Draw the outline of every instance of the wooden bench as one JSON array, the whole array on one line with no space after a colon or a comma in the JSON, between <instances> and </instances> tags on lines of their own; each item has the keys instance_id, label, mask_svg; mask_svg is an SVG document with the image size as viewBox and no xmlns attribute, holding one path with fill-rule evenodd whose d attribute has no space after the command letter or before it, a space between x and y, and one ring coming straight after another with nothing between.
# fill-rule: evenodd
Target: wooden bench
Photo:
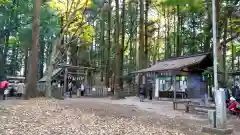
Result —
<instances>
[{"instance_id":1,"label":"wooden bench","mask_svg":"<svg viewBox=\"0 0 240 135\"><path fill-rule=\"evenodd\" d=\"M190 102L190 100L175 100L177 101L173 101L173 108L175 111L178 107L178 104L189 104Z\"/></svg>"},{"instance_id":2,"label":"wooden bench","mask_svg":"<svg viewBox=\"0 0 240 135\"><path fill-rule=\"evenodd\" d=\"M176 96L182 97L180 98L182 99L186 98L186 94L187 93L183 92L176 91ZM170 92L168 92L168 98L173 98L174 96L174 92L172 91Z\"/></svg>"},{"instance_id":3,"label":"wooden bench","mask_svg":"<svg viewBox=\"0 0 240 135\"><path fill-rule=\"evenodd\" d=\"M214 110L217 108L214 106L209 106L199 105L188 103L189 104L184 104L186 105L185 108L185 112L187 112L187 113L191 110L193 110L199 112L203 112L207 113L209 109L210 110Z\"/></svg>"}]
</instances>

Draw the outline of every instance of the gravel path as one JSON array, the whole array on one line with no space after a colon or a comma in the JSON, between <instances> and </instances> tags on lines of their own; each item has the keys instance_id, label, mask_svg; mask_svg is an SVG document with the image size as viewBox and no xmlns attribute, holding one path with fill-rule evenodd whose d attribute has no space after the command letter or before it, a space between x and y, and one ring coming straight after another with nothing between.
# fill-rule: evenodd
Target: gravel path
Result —
<instances>
[{"instance_id":1,"label":"gravel path","mask_svg":"<svg viewBox=\"0 0 240 135\"><path fill-rule=\"evenodd\" d=\"M87 98L85 99L71 99L61 100L39 99L35 99L26 101L22 100L13 100L3 101L0 104L0 134L3 135L205 135L200 132L201 125L205 125L207 121L194 119L185 119L185 115L182 119L180 116L170 117L158 114L153 111L144 111L144 109L137 106L125 103L119 103L119 101L113 101L110 103L106 103L110 100L96 99L91 99ZM152 106L150 110L154 110L154 106ZM166 110L162 110L164 113Z\"/></svg>"}]
</instances>

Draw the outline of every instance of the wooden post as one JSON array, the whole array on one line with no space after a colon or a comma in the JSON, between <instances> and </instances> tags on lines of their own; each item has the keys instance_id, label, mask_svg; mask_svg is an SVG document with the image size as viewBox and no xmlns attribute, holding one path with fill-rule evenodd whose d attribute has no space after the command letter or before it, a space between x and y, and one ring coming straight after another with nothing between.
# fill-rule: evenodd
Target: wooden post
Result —
<instances>
[{"instance_id":1,"label":"wooden post","mask_svg":"<svg viewBox=\"0 0 240 135\"><path fill-rule=\"evenodd\" d=\"M88 69L85 70L85 74L84 83L87 84L88 84Z\"/></svg>"},{"instance_id":2,"label":"wooden post","mask_svg":"<svg viewBox=\"0 0 240 135\"><path fill-rule=\"evenodd\" d=\"M68 88L68 68L65 68L64 79L64 87L63 94Z\"/></svg>"},{"instance_id":3,"label":"wooden post","mask_svg":"<svg viewBox=\"0 0 240 135\"><path fill-rule=\"evenodd\" d=\"M173 76L173 84L172 82L173 88L174 97L173 101L176 101L176 73L173 73L172 78Z\"/></svg>"},{"instance_id":4,"label":"wooden post","mask_svg":"<svg viewBox=\"0 0 240 135\"><path fill-rule=\"evenodd\" d=\"M76 86L80 86L81 88L80 84L82 83L80 83L79 74L79 70L78 69L76 75L77 73L76 81ZM80 91L79 87L76 87L77 95L78 99L80 96ZM78 55L79 50L77 53L77 57Z\"/></svg>"},{"instance_id":5,"label":"wooden post","mask_svg":"<svg viewBox=\"0 0 240 135\"><path fill-rule=\"evenodd\" d=\"M89 86L90 90L92 89L93 83L93 77L94 79L93 74L94 76L93 70L90 71L91 75Z\"/></svg>"},{"instance_id":6,"label":"wooden post","mask_svg":"<svg viewBox=\"0 0 240 135\"><path fill-rule=\"evenodd\" d=\"M89 88L88 77L88 69L87 69L83 71L85 72L84 82L85 86L87 85L88 86L87 89L85 87L85 93L86 93L90 92L89 91L90 86ZM86 92L87 90L88 92Z\"/></svg>"}]
</instances>

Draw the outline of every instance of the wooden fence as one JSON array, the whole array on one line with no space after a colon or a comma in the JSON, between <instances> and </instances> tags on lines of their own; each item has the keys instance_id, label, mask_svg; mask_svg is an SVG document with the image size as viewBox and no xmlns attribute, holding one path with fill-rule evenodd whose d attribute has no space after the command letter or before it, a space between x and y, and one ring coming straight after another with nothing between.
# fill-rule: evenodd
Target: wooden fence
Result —
<instances>
[{"instance_id":1,"label":"wooden fence","mask_svg":"<svg viewBox=\"0 0 240 135\"><path fill-rule=\"evenodd\" d=\"M85 94L83 95L90 97L107 97L109 94L109 92L107 88L103 88L99 87L101 88L94 88L85 90Z\"/></svg>"},{"instance_id":2,"label":"wooden fence","mask_svg":"<svg viewBox=\"0 0 240 135\"><path fill-rule=\"evenodd\" d=\"M113 94L108 88L102 87L97 87L93 88L89 88L85 90L84 96L89 97L104 97L111 96ZM137 91L136 90L135 85L131 85L133 86L125 86L123 90L123 93L121 93L125 96L135 96ZM46 93L47 87L45 83L38 83L37 88L39 92L41 92ZM73 94L74 94L78 93L75 91L77 91L74 87ZM60 88L59 90L61 89L63 92L63 88Z\"/></svg>"}]
</instances>

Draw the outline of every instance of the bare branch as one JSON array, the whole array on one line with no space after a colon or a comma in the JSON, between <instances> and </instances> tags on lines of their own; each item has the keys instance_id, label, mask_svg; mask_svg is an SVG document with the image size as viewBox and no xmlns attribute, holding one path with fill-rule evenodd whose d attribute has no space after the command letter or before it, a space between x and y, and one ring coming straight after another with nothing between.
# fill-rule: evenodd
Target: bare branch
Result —
<instances>
[{"instance_id":1,"label":"bare branch","mask_svg":"<svg viewBox=\"0 0 240 135\"><path fill-rule=\"evenodd\" d=\"M79 5L81 0L78 0L76 6L73 8L77 10L72 11L74 12L72 14L71 12L70 19L65 21L68 22L64 25L62 29L63 29L63 32L61 33L65 33L67 30L69 26L72 22L73 21L75 16L78 10L79 11L80 10L84 7L86 6L80 7L81 8L76 9L78 5ZM88 3L88 0L85 2Z\"/></svg>"}]
</instances>

